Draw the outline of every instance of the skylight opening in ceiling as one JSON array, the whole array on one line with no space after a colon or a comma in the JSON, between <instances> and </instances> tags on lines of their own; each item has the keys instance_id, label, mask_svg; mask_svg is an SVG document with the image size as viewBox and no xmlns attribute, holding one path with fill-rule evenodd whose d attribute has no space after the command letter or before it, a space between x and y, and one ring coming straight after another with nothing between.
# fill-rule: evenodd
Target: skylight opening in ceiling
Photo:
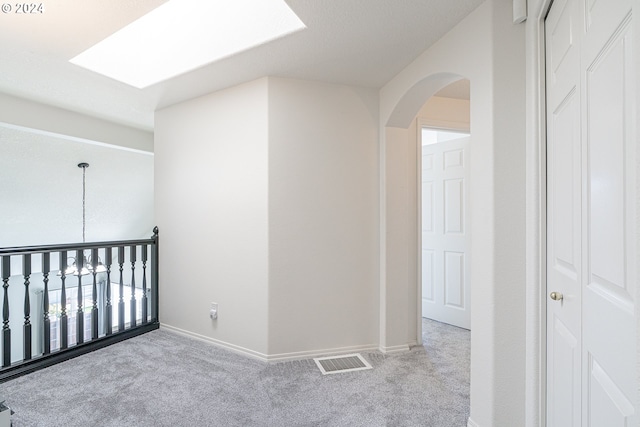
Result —
<instances>
[{"instance_id":1,"label":"skylight opening in ceiling","mask_svg":"<svg viewBox=\"0 0 640 427\"><path fill-rule=\"evenodd\" d=\"M170 0L70 60L72 63L141 89L238 53L306 28L304 24L283 0Z\"/></svg>"}]
</instances>

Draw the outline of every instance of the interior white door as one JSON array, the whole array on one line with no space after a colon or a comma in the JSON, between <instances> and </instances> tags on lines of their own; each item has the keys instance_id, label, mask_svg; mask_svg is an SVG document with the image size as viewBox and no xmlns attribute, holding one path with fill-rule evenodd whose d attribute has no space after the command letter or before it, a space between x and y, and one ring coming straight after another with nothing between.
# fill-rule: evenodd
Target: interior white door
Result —
<instances>
[{"instance_id":1,"label":"interior white door","mask_svg":"<svg viewBox=\"0 0 640 427\"><path fill-rule=\"evenodd\" d=\"M636 325L635 314L636 258L635 199L636 195L634 118L633 113L635 81L632 66L631 35L631 2L627 0L555 0L546 20L547 130L547 288L549 295L547 306L547 426L553 427L596 426L630 426L638 423L636 403Z\"/></svg>"},{"instance_id":2,"label":"interior white door","mask_svg":"<svg viewBox=\"0 0 640 427\"><path fill-rule=\"evenodd\" d=\"M469 223L468 186L469 164L468 152L469 136L463 138L422 146L422 316L428 318L470 330L470 324Z\"/></svg>"}]
</instances>

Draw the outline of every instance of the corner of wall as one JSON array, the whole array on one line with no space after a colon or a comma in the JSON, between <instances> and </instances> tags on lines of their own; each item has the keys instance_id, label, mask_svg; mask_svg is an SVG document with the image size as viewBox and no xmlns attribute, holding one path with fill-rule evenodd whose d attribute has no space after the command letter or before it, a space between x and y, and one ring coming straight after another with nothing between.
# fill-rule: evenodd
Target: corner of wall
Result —
<instances>
[{"instance_id":1,"label":"corner of wall","mask_svg":"<svg viewBox=\"0 0 640 427\"><path fill-rule=\"evenodd\" d=\"M377 283L377 194L376 167L377 95L373 90L341 85L278 77L269 79L269 216L269 354L281 357L302 352L317 352L363 345L370 346L375 340L377 314L375 306Z\"/></svg>"},{"instance_id":2,"label":"corner of wall","mask_svg":"<svg viewBox=\"0 0 640 427\"><path fill-rule=\"evenodd\" d=\"M494 180L493 184L495 229L494 233L495 285L493 298L494 368L496 382L493 390L496 407L493 420L496 425L525 425L525 396L526 324L525 320L526 242L526 105L525 26L512 23L512 6L501 0L494 0L493 19L493 93L494 100L493 135Z\"/></svg>"},{"instance_id":3,"label":"corner of wall","mask_svg":"<svg viewBox=\"0 0 640 427\"><path fill-rule=\"evenodd\" d=\"M156 218L162 233L161 258L172 261L160 265L161 308L164 323L219 343L261 354L267 354L268 230L267 185L268 173L267 144L267 79L261 79L170 106L156 113ZM211 301L219 303L218 320L212 321L206 315ZM204 278L192 265L206 265L208 273Z\"/></svg>"}]
</instances>

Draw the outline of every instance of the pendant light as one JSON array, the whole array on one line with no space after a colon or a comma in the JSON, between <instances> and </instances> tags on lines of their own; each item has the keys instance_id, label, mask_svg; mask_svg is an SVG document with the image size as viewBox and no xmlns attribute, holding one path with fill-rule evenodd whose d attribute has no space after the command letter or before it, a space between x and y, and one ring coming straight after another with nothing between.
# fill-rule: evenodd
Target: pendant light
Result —
<instances>
[{"instance_id":1,"label":"pendant light","mask_svg":"<svg viewBox=\"0 0 640 427\"><path fill-rule=\"evenodd\" d=\"M65 270L65 276L75 275L76 276L84 276L93 273L93 261L91 257L87 257L83 252L83 268L78 271L76 259L72 257L68 259L73 260L72 264L67 266ZM77 166L83 170L82 187L82 242L86 243L86 170L89 166L89 164L85 162L80 162ZM99 273L106 272L106 269L98 257L98 264L94 272ZM59 277L63 272L58 272Z\"/></svg>"}]
</instances>

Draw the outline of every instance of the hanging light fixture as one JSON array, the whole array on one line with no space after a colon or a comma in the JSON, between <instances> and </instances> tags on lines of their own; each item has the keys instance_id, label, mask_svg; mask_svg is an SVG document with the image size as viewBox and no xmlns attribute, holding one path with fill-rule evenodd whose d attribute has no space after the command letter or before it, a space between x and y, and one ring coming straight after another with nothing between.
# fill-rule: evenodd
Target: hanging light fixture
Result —
<instances>
[{"instance_id":1,"label":"hanging light fixture","mask_svg":"<svg viewBox=\"0 0 640 427\"><path fill-rule=\"evenodd\" d=\"M72 257L68 259L73 262L65 270L65 276L75 275L76 276L84 276L93 273L93 261L91 257L87 257L83 251L83 257L82 268L78 271L76 259ZM77 166L83 169L83 177L82 181L83 185L82 190L82 242L86 243L86 212L85 214L86 206L86 170L89 166L89 164L85 162L80 162ZM106 268L98 257L98 263L95 270L96 273L106 272ZM58 276L62 276L62 271L58 272Z\"/></svg>"}]
</instances>

